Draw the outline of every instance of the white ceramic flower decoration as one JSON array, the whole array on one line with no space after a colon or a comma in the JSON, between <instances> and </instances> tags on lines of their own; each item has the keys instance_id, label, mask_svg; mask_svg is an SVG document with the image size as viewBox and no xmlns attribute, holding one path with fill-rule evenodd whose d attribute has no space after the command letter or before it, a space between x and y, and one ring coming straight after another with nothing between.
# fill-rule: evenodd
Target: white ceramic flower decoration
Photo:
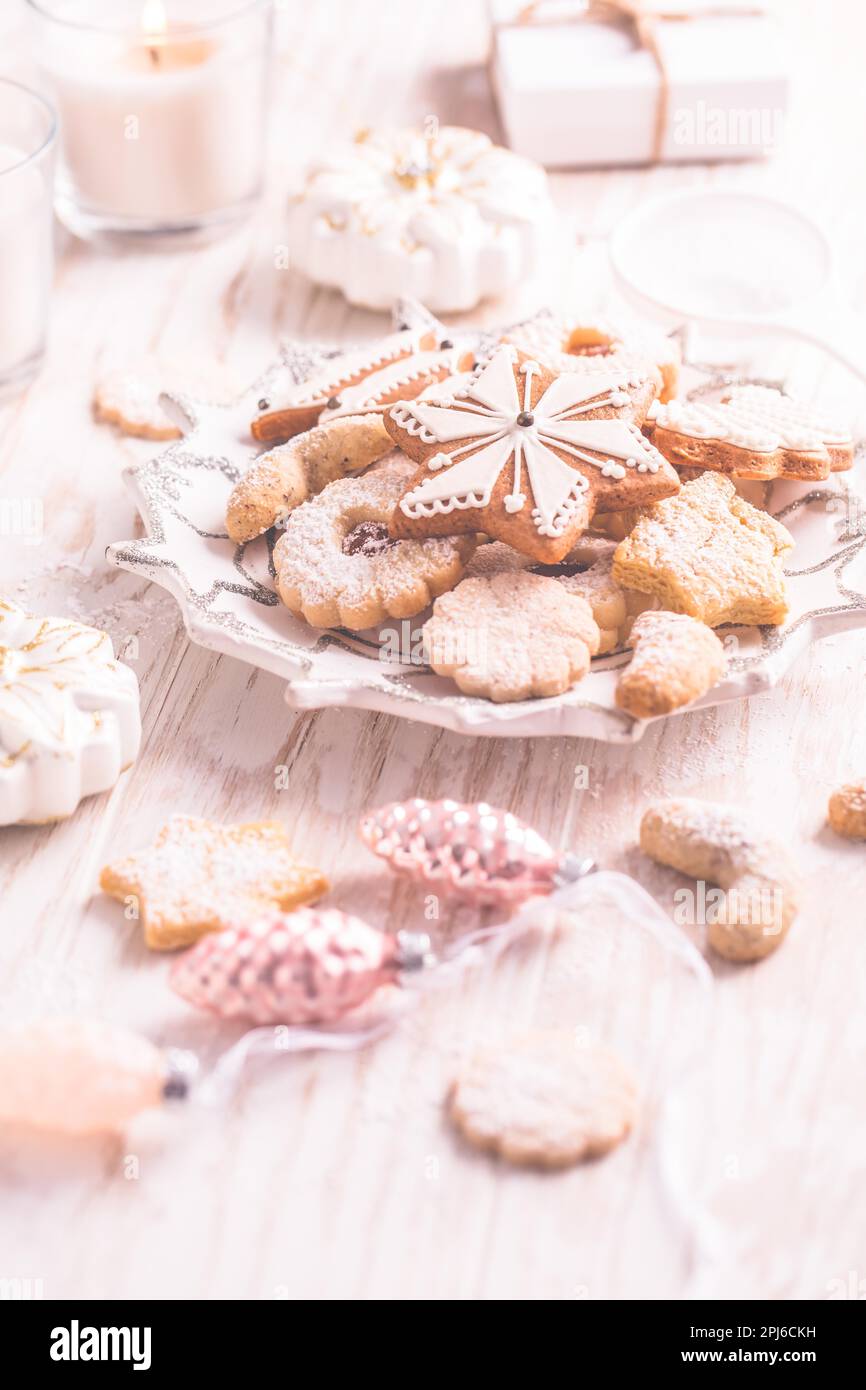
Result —
<instances>
[{"instance_id":1,"label":"white ceramic flower decoration","mask_svg":"<svg viewBox=\"0 0 866 1390\"><path fill-rule=\"evenodd\" d=\"M35 617L10 602L0 600L0 824L53 821L71 815L83 797L109 789L137 754L141 735L138 681L130 668L115 660L111 640L105 632L66 619Z\"/></svg>"},{"instance_id":2,"label":"white ceramic flower decoration","mask_svg":"<svg viewBox=\"0 0 866 1390\"><path fill-rule=\"evenodd\" d=\"M294 264L314 281L340 289L350 302L378 309L389 308L401 295L419 298L433 311L467 311L487 296L500 295L534 276L550 255L557 219L543 168L492 143L484 133L458 127L438 127L428 132L414 128L365 132L308 173L306 185L289 210L289 244Z\"/></svg>"}]
</instances>

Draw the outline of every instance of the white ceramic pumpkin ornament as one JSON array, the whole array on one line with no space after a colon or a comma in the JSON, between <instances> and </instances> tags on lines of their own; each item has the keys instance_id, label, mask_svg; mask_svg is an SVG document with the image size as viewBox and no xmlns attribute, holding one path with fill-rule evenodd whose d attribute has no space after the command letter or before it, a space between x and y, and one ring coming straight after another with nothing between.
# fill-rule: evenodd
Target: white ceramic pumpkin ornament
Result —
<instances>
[{"instance_id":1,"label":"white ceramic pumpkin ornament","mask_svg":"<svg viewBox=\"0 0 866 1390\"><path fill-rule=\"evenodd\" d=\"M294 265L317 283L339 289L352 304L386 310L400 297L417 298L435 312L471 310L482 298L499 295L532 278L547 261L555 244L556 215L543 168L494 144L483 133L469 129L434 125L429 132L418 128L366 131L309 171L303 191L290 203L289 243Z\"/></svg>"},{"instance_id":2,"label":"white ceramic pumpkin ornament","mask_svg":"<svg viewBox=\"0 0 866 1390\"><path fill-rule=\"evenodd\" d=\"M109 789L137 756L141 732L138 681L130 668L115 660L111 640L105 632L62 618L32 616L8 601L0 600L0 825L49 822L71 816L82 798Z\"/></svg>"}]
</instances>

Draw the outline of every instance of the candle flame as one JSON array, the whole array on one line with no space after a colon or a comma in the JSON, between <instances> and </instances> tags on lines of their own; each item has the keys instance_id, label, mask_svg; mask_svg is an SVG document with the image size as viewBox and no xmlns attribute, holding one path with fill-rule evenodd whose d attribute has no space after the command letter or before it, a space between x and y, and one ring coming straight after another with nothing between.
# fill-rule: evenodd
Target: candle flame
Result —
<instances>
[{"instance_id":1,"label":"candle flame","mask_svg":"<svg viewBox=\"0 0 866 1390\"><path fill-rule=\"evenodd\" d=\"M142 32L147 40L161 40L166 34L168 26L165 6L162 0L145 0L142 10L140 23Z\"/></svg>"}]
</instances>

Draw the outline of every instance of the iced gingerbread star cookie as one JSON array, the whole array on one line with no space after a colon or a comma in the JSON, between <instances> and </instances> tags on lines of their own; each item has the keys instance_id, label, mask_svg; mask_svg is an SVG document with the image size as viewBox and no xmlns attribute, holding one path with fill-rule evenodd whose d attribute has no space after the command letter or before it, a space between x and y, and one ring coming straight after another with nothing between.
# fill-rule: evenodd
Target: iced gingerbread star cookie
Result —
<instances>
[{"instance_id":1,"label":"iced gingerbread star cookie","mask_svg":"<svg viewBox=\"0 0 866 1390\"><path fill-rule=\"evenodd\" d=\"M289 238L294 264L315 282L339 289L350 302L377 309L387 308L400 296L414 297L438 312L471 310L483 297L500 295L535 273L552 247L557 218L543 168L492 143L484 133L459 127L437 127L428 130L412 128L363 132L310 171L304 188L289 208Z\"/></svg>"},{"instance_id":2,"label":"iced gingerbread star cookie","mask_svg":"<svg viewBox=\"0 0 866 1390\"><path fill-rule=\"evenodd\" d=\"M146 945L153 950L171 950L190 945L208 932L219 931L275 906L285 910L316 900L328 890L328 881L318 870L298 863L291 852L286 831L280 823L264 821L225 826L199 818L175 814L160 831L152 847L106 865L100 875L100 888L108 895L122 902L141 920Z\"/></svg>"},{"instance_id":3,"label":"iced gingerbread star cookie","mask_svg":"<svg viewBox=\"0 0 866 1390\"><path fill-rule=\"evenodd\" d=\"M422 640L426 660L436 673L449 677L466 693L500 702L562 694L585 676L599 645L599 631L587 602L567 593L555 580L519 570L482 578L466 579L435 602L432 617L423 625Z\"/></svg>"},{"instance_id":4,"label":"iced gingerbread star cookie","mask_svg":"<svg viewBox=\"0 0 866 1390\"><path fill-rule=\"evenodd\" d=\"M476 544L473 536L393 539L387 527L394 507L414 472L412 464L395 453L364 476L333 481L318 495L291 512L274 552L277 587L284 604L312 625L325 628L341 626L358 632L375 626L388 618L408 618L422 611L438 595L455 586Z\"/></svg>"},{"instance_id":5,"label":"iced gingerbread star cookie","mask_svg":"<svg viewBox=\"0 0 866 1390\"><path fill-rule=\"evenodd\" d=\"M595 1044L580 1044L572 1031L538 1031L519 1034L499 1046L482 1049L465 1064L452 1086L447 1102L449 1116L460 1133L474 1146L515 1164L557 1169L607 1153L625 1138L635 1123L637 1108L637 1087L625 1064L611 1051Z\"/></svg>"},{"instance_id":6,"label":"iced gingerbread star cookie","mask_svg":"<svg viewBox=\"0 0 866 1390\"><path fill-rule=\"evenodd\" d=\"M657 447L677 467L709 469L737 477L760 480L783 478L809 481L827 479L831 473L852 468L854 446L850 430L775 389L751 384L730 389L719 401L671 401L666 405L653 405L644 427Z\"/></svg>"},{"instance_id":7,"label":"iced gingerbread star cookie","mask_svg":"<svg viewBox=\"0 0 866 1390\"><path fill-rule=\"evenodd\" d=\"M509 331L504 338L522 352L543 362L557 372L576 371L604 371L654 377L661 401L667 401L676 394L682 353L675 339L636 328L621 327L605 318L591 315L561 317L545 311L531 320Z\"/></svg>"},{"instance_id":8,"label":"iced gingerbread star cookie","mask_svg":"<svg viewBox=\"0 0 866 1390\"><path fill-rule=\"evenodd\" d=\"M730 479L709 471L683 486L680 493L649 508L615 551L612 575L620 585L654 596L665 610L686 614L712 627L728 624L780 625L787 617L788 605L782 561L795 542L784 526L738 496Z\"/></svg>"},{"instance_id":9,"label":"iced gingerbread star cookie","mask_svg":"<svg viewBox=\"0 0 866 1390\"><path fill-rule=\"evenodd\" d=\"M727 656L723 645L711 628L687 615L660 611L646 611L634 620L629 640L634 649L632 661L619 678L615 696L617 705L635 718L648 719L667 714L696 700L723 677L727 668Z\"/></svg>"},{"instance_id":10,"label":"iced gingerbread star cookie","mask_svg":"<svg viewBox=\"0 0 866 1390\"><path fill-rule=\"evenodd\" d=\"M680 485L675 471L644 437L634 419L644 414L653 396L653 385L623 376L571 373L556 375L507 344L498 348L464 388L449 396L397 403L384 415L386 427L397 445L422 466L393 513L392 531L395 536L426 536L478 530L542 562L556 562L568 553L598 508L609 510L643 505L676 492Z\"/></svg>"},{"instance_id":11,"label":"iced gingerbread star cookie","mask_svg":"<svg viewBox=\"0 0 866 1390\"><path fill-rule=\"evenodd\" d=\"M380 414L338 417L303 433L257 458L232 489L227 506L226 525L229 537L239 543L250 541L274 525L284 524L288 514L306 500L322 491L328 484L351 473L360 472L393 450L393 443L385 429Z\"/></svg>"},{"instance_id":12,"label":"iced gingerbread star cookie","mask_svg":"<svg viewBox=\"0 0 866 1390\"><path fill-rule=\"evenodd\" d=\"M260 414L251 423L252 435L265 445L282 443L300 433L340 416L382 411L392 402L413 397L433 382L440 381L472 366L473 354L469 348L456 345L452 339L430 327L401 330L364 348L332 357L275 403L266 398L259 400Z\"/></svg>"},{"instance_id":13,"label":"iced gingerbread star cookie","mask_svg":"<svg viewBox=\"0 0 866 1390\"><path fill-rule=\"evenodd\" d=\"M48 822L70 816L83 798L109 789L137 755L141 733L138 682L132 670L115 659L111 639L102 631L62 618L33 616L10 602L0 600L0 825Z\"/></svg>"}]
</instances>

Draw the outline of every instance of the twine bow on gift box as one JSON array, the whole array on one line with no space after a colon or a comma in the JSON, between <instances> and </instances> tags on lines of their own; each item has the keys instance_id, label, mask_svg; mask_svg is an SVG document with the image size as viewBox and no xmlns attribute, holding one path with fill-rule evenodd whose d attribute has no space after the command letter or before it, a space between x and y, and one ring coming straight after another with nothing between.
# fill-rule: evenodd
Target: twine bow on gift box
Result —
<instances>
[{"instance_id":1,"label":"twine bow on gift box","mask_svg":"<svg viewBox=\"0 0 866 1390\"><path fill-rule=\"evenodd\" d=\"M559 0L532 0L516 12L514 18L494 23L497 29L543 24L559 25L586 22L627 25L639 47L651 56L659 75L659 94L655 114L651 162L660 163L668 129L671 83L661 42L661 28L665 23L682 22L714 17L758 17L767 13L764 6L739 3L735 0L682 0L660 5L653 0Z\"/></svg>"}]
</instances>

